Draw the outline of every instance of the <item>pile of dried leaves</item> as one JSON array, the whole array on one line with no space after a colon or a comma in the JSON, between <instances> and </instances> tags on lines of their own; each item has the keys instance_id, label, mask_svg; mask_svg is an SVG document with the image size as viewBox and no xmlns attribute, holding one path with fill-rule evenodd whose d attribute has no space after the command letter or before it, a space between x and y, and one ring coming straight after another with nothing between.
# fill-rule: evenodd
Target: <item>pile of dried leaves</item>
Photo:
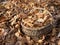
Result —
<instances>
[{"instance_id":1,"label":"pile of dried leaves","mask_svg":"<svg viewBox=\"0 0 60 45\"><path fill-rule=\"evenodd\" d=\"M0 0L0 45L60 45L60 0ZM45 37L43 38L45 39L39 39L38 41L34 39L33 39L30 37L26 35L22 32L21 22L22 18L24 18L28 15L31 10L35 8L35 7L40 8L44 8L48 10L52 15L56 22L53 29L52 28L52 32Z\"/></svg>"}]
</instances>

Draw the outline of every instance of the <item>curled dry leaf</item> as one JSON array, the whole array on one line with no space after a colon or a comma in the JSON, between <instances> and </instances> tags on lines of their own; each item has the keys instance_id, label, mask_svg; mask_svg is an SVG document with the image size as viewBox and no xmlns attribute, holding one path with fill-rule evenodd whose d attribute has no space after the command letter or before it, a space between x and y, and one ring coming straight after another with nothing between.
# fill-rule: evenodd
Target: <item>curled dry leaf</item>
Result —
<instances>
[{"instance_id":1,"label":"curled dry leaf","mask_svg":"<svg viewBox=\"0 0 60 45\"><path fill-rule=\"evenodd\" d=\"M8 19L4 16L1 16L0 19L0 23L6 21Z\"/></svg>"}]
</instances>

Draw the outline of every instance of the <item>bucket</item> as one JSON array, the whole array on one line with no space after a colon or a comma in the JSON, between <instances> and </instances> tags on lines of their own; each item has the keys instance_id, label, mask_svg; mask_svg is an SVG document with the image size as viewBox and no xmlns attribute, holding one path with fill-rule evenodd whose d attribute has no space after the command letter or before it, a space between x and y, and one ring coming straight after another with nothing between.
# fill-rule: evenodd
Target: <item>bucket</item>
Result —
<instances>
[{"instance_id":1,"label":"bucket","mask_svg":"<svg viewBox=\"0 0 60 45\"><path fill-rule=\"evenodd\" d=\"M52 31L53 27L54 20L52 16L52 22L52 23L49 24L44 26L35 28L27 27L22 23L21 24L22 28L22 32L31 37L38 38L39 38L43 35L47 35ZM46 9L40 8L36 8L34 9L44 10ZM49 14L49 15L53 16L51 14L47 11Z\"/></svg>"}]
</instances>

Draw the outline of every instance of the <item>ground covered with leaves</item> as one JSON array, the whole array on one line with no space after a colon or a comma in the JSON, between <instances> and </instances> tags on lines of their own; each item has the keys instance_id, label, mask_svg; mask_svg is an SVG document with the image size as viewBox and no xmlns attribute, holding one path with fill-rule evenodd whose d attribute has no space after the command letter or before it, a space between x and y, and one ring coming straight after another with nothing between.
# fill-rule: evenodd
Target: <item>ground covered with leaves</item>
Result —
<instances>
[{"instance_id":1,"label":"ground covered with leaves","mask_svg":"<svg viewBox=\"0 0 60 45\"><path fill-rule=\"evenodd\" d=\"M0 45L60 45L60 0L0 0ZM53 17L56 22L54 25L53 29L52 30L49 34L45 36L45 35L39 39L37 40L36 40L33 38L24 34L22 30L21 21L22 23L22 18L26 18L29 14L29 11L30 13L32 9L34 9L35 8L43 8L47 10L51 13ZM36 13L35 11L34 13Z\"/></svg>"}]
</instances>

